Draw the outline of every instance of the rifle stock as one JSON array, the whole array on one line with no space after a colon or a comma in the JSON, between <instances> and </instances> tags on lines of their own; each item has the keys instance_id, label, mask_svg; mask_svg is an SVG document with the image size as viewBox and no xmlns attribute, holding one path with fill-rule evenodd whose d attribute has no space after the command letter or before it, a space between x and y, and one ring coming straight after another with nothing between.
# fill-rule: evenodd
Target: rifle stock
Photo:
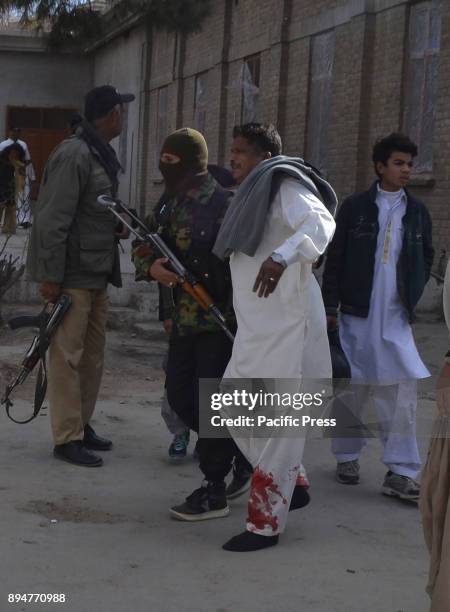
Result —
<instances>
[{"instance_id":1,"label":"rifle stock","mask_svg":"<svg viewBox=\"0 0 450 612\"><path fill-rule=\"evenodd\" d=\"M14 331L15 330L22 328L30 327L39 328L41 320L39 315L21 315L8 320L7 324L10 330Z\"/></svg>"}]
</instances>

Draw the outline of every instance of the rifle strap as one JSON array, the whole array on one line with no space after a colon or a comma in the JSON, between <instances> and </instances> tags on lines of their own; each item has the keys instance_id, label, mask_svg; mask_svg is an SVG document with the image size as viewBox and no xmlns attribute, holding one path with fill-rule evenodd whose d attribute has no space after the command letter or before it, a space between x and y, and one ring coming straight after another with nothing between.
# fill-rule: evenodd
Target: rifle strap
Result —
<instances>
[{"instance_id":1,"label":"rifle strap","mask_svg":"<svg viewBox=\"0 0 450 612\"><path fill-rule=\"evenodd\" d=\"M46 352L50 343L50 339L47 335L46 331L47 323L47 319L44 313L41 313L45 316L41 316L39 335L39 361L40 359L35 391L34 408L33 419L38 415L43 403L46 394L47 386Z\"/></svg>"},{"instance_id":2,"label":"rifle strap","mask_svg":"<svg viewBox=\"0 0 450 612\"><path fill-rule=\"evenodd\" d=\"M5 400L5 407L7 415L10 419L12 421L17 424L26 424L30 422L35 419L38 415L42 406L43 401L45 397L45 392L47 385L47 381L45 376L44 382L39 383L39 379L41 371L41 366L38 373L38 380L36 384L35 399L34 406L34 410L32 416L25 420L19 420L14 418L10 413L10 409L12 408L13 404L9 398Z\"/></svg>"}]
</instances>

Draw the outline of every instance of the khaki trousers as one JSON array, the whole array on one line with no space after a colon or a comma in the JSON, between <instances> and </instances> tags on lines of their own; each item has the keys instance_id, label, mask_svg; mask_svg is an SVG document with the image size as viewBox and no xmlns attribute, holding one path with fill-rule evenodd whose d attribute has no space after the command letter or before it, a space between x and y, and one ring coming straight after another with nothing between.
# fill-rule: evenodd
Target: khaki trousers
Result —
<instances>
[{"instance_id":1,"label":"khaki trousers","mask_svg":"<svg viewBox=\"0 0 450 612\"><path fill-rule=\"evenodd\" d=\"M72 304L52 339L49 354L49 394L52 430L55 446L76 440L82 440L84 435L84 427L90 420L94 410L100 386L103 368L106 323L108 310L108 296L106 290L72 289L64 287L63 292L71 296Z\"/></svg>"}]
</instances>

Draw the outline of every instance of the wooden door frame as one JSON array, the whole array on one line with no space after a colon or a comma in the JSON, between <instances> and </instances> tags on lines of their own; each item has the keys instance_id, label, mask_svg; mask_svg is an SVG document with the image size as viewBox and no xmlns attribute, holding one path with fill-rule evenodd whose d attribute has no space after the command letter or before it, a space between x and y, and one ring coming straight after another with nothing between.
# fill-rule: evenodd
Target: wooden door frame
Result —
<instances>
[{"instance_id":1,"label":"wooden door frame","mask_svg":"<svg viewBox=\"0 0 450 612\"><path fill-rule=\"evenodd\" d=\"M9 138L9 132L13 127L17 127L21 128L22 126L18 125L16 126L12 124L10 120L11 112L13 109L28 110L40 110L40 125L34 127L41 129L47 129L42 126L43 114L44 111L54 110L55 111L63 111L72 112L74 115L77 111L77 109L72 107L58 106L39 106L17 105L6 105L5 122L5 129L6 137Z\"/></svg>"}]
</instances>

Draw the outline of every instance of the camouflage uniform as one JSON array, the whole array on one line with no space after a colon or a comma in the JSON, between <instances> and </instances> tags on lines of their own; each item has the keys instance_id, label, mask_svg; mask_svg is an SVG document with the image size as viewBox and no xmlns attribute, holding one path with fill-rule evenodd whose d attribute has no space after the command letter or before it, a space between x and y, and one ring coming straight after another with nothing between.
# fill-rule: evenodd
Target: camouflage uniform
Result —
<instances>
[{"instance_id":1,"label":"camouflage uniform","mask_svg":"<svg viewBox=\"0 0 450 612\"><path fill-rule=\"evenodd\" d=\"M217 181L210 174L198 188L191 189L181 201L175 198L166 202L167 209L169 213L163 229L159 224L156 214L160 207L156 207L146 219L146 223L151 231L160 233L168 246L173 249L183 263L191 245L191 230L194 222L193 217L194 207L189 203L194 200L202 205L207 205L217 187ZM168 302L168 292L163 290L163 302L164 318L173 318L174 331L175 335L184 336L204 332L214 332L221 331L220 327L208 313L204 311L192 297L179 286L173 292L174 301L172 313L170 307L170 298ZM133 250L132 256L136 271L136 280L152 280L150 273L150 268L156 259L162 256L146 244L137 244ZM231 300L215 303L225 316L230 327L235 328L235 320ZM222 218L217 220L220 226ZM204 279L199 278L200 283Z\"/></svg>"},{"instance_id":2,"label":"camouflage uniform","mask_svg":"<svg viewBox=\"0 0 450 612\"><path fill-rule=\"evenodd\" d=\"M200 185L188 191L185 196L168 201L164 209L161 201L147 218L146 223L151 231L158 231L166 243L209 292L226 318L230 328L234 331L235 321L232 305L229 268L212 255L212 248L223 216L228 205L227 194L211 176L207 175ZM203 378L221 378L231 355L232 344L220 326L178 285L174 290L174 303L172 312L167 299L168 289L162 288L163 295L160 301L160 319L173 318L173 328L169 343L166 383L169 406L190 430L199 432L199 381ZM222 482L230 470L233 457L238 451L231 439L210 439L199 437L197 450L200 458L200 469L208 482ZM154 261L161 256L148 245L137 244L132 253L137 280L152 280L149 270ZM219 275L226 280L222 285L216 282ZM198 244L204 238L205 242L199 252ZM220 197L220 208L215 208L219 201L218 193ZM205 274L205 270L210 270L212 274ZM220 264L217 268L215 260Z\"/></svg>"}]
</instances>

